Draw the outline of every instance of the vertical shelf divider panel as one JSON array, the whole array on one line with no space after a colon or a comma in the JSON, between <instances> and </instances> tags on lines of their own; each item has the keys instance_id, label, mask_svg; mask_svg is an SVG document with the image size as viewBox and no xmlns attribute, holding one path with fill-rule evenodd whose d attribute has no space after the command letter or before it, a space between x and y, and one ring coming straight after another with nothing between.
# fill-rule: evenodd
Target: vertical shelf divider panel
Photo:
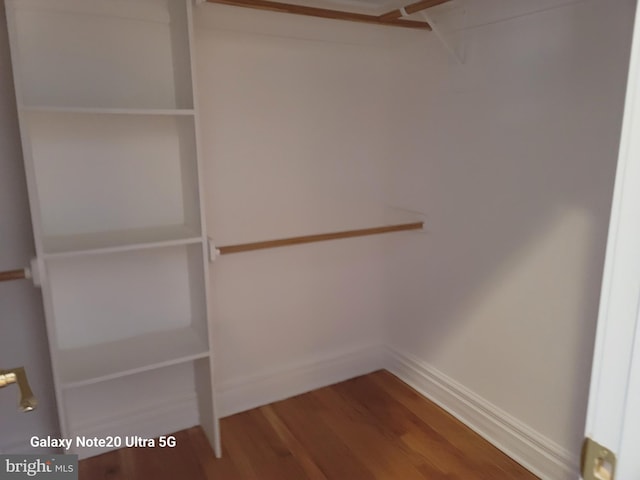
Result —
<instances>
[{"instance_id":1,"label":"vertical shelf divider panel","mask_svg":"<svg viewBox=\"0 0 640 480\"><path fill-rule=\"evenodd\" d=\"M198 86L196 82L196 56L194 50L195 41L193 9L194 4L187 0L186 18L188 47L188 59L190 72L194 114L194 127L197 170L198 196L197 201L200 206L200 216L199 220L203 234L202 243L202 253L204 261L204 300L205 316L208 320L206 335L210 353L208 358L199 360L194 362L195 382L201 422L204 431L218 458L222 457L222 447L220 435L219 419L216 408L215 387L215 358L213 349L214 343L212 320L210 275L209 274L209 246L207 234L205 204L204 168L202 152L200 118L198 98Z\"/></svg>"},{"instance_id":2,"label":"vertical shelf divider panel","mask_svg":"<svg viewBox=\"0 0 640 480\"><path fill-rule=\"evenodd\" d=\"M101 425L107 435L162 435L200 422L217 456L221 455L218 420L214 406L212 336L210 324L208 250L203 202L202 162L199 156L199 120L194 79L192 0L5 0L18 112L38 264L42 273L42 292L62 436L71 438L89 432L100 437ZM143 411L148 407L157 412L152 428ZM106 450L80 449L80 457L98 455ZM182 412L165 420L161 412Z\"/></svg>"}]
</instances>

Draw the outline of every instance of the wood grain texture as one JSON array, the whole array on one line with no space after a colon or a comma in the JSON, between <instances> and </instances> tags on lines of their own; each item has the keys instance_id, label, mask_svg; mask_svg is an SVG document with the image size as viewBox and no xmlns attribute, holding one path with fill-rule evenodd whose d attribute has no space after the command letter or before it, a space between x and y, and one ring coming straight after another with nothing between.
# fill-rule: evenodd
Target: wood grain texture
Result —
<instances>
[{"instance_id":1,"label":"wood grain texture","mask_svg":"<svg viewBox=\"0 0 640 480\"><path fill-rule=\"evenodd\" d=\"M386 371L380 371L222 419L223 458L216 459L200 426L176 433L178 443L175 449L157 448L128 448L80 461L80 480L173 480L177 479L202 480L387 480L532 480L536 477L441 409Z\"/></svg>"},{"instance_id":2,"label":"wood grain texture","mask_svg":"<svg viewBox=\"0 0 640 480\"><path fill-rule=\"evenodd\" d=\"M406 13L410 15L411 14L439 5L440 5L448 2L452 0L423 0L413 3L404 7ZM404 15L400 9L396 9L384 14L379 16L378 18L383 21L392 21L400 18Z\"/></svg>"},{"instance_id":3,"label":"wood grain texture","mask_svg":"<svg viewBox=\"0 0 640 480\"><path fill-rule=\"evenodd\" d=\"M4 271L0 272L0 282L7 281L18 280L27 278L26 273L24 269L20 269L18 270Z\"/></svg>"},{"instance_id":4,"label":"wood grain texture","mask_svg":"<svg viewBox=\"0 0 640 480\"><path fill-rule=\"evenodd\" d=\"M423 222L411 223L346 231L328 233L294 237L234 245L217 247L221 255L264 249L275 248L294 245L349 238L404 231L419 230L423 229Z\"/></svg>"},{"instance_id":5,"label":"wood grain texture","mask_svg":"<svg viewBox=\"0 0 640 480\"><path fill-rule=\"evenodd\" d=\"M210 3L216 3L249 8L301 15L323 18L381 25L426 30L431 30L431 26L427 22L410 20L399 20L400 15L390 18L384 18L380 16L351 12L320 8L279 2L268 0L206 0Z\"/></svg>"}]
</instances>

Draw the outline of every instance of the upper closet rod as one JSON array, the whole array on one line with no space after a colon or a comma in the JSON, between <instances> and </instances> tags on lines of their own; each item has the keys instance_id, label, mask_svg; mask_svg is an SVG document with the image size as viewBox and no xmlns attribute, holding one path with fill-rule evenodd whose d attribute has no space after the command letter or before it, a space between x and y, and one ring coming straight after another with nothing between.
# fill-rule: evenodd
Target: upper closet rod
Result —
<instances>
[{"instance_id":1,"label":"upper closet rod","mask_svg":"<svg viewBox=\"0 0 640 480\"><path fill-rule=\"evenodd\" d=\"M399 27L427 30L431 30L429 23L424 21L404 20L399 18L452 0L423 0L409 5L401 9L391 11L380 16L299 5L266 0L205 0L211 3L216 3L258 9L325 18Z\"/></svg>"}]
</instances>

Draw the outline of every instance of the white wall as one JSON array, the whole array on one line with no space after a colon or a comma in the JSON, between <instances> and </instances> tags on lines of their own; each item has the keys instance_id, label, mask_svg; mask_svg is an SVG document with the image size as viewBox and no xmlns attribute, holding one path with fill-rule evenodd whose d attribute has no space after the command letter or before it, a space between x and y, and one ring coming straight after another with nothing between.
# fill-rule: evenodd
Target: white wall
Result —
<instances>
[{"instance_id":1,"label":"white wall","mask_svg":"<svg viewBox=\"0 0 640 480\"><path fill-rule=\"evenodd\" d=\"M30 281L0 283L0 370L25 365L31 386L39 401L38 409L25 415L17 411L18 393L17 386L13 385L0 390L0 451L10 451L27 452L25 445L31 435L58 435L54 396L40 293ZM0 3L0 270L10 270L27 266L35 251L31 226L14 95L4 7L4 2Z\"/></svg>"},{"instance_id":2,"label":"white wall","mask_svg":"<svg viewBox=\"0 0 640 480\"><path fill-rule=\"evenodd\" d=\"M529 3L497 1L471 3L465 66L458 65L433 35L207 5L198 30L199 72L205 142L210 228L219 243L256 240L320 226L316 212L331 204L340 222L348 223L348 215L334 206L357 198L404 207L426 213L428 234L310 246L226 257L213 267L219 380L224 388L264 378L268 373L386 340L400 353L409 354L452 379L576 459L583 428L597 308L623 101L634 1L546 2L536 14Z\"/></svg>"},{"instance_id":3,"label":"white wall","mask_svg":"<svg viewBox=\"0 0 640 480\"><path fill-rule=\"evenodd\" d=\"M208 230L218 245L223 245L373 226L386 215L383 202L388 172L390 121L388 50L381 48L380 30L336 22L326 22L233 8L207 5L198 10L197 40L199 97L202 116L207 192ZM223 256L212 265L217 369L216 378L222 392L297 369L382 344L385 318L385 271L383 259L389 243L403 240L374 237ZM363 371L335 368L336 375L319 381L335 381ZM239 406L223 407L223 413L237 410ZM380 367L372 364L363 369Z\"/></svg>"},{"instance_id":4,"label":"white wall","mask_svg":"<svg viewBox=\"0 0 640 480\"><path fill-rule=\"evenodd\" d=\"M413 354L567 450L576 453L583 424L598 296L622 105L633 1L586 0L569 6L473 28L468 33L468 64L458 67L433 35L208 5L198 8L197 50L210 231L219 245L356 226L365 218L381 217L384 203L426 212L429 235L411 234L334 242L218 258L213 270L217 381L222 392L247 392L254 383L298 371L297 386L345 377L377 364L337 363L330 376L313 376L313 365L390 341L400 352ZM2 93L1 268L24 264L33 252L8 66L5 30L1 30ZM0 287L3 332L20 317L22 338L1 346L0 362L27 363L35 390L44 394L44 409L30 417L16 416L8 431L54 430L38 292L20 281ZM13 394L4 389L1 402L13 402ZM223 413L240 407L226 404Z\"/></svg>"},{"instance_id":5,"label":"white wall","mask_svg":"<svg viewBox=\"0 0 640 480\"><path fill-rule=\"evenodd\" d=\"M432 45L408 44L396 57L397 86L405 93L397 98L395 122L405 126L393 144L396 153L392 200L427 213L428 238L414 238L412 248L397 252L388 285L396 285L391 302L389 332L394 347L404 353L410 353L568 451L576 459L583 432L598 300L621 121L634 1L587 1L473 28L467 32L467 64L459 66Z\"/></svg>"}]
</instances>

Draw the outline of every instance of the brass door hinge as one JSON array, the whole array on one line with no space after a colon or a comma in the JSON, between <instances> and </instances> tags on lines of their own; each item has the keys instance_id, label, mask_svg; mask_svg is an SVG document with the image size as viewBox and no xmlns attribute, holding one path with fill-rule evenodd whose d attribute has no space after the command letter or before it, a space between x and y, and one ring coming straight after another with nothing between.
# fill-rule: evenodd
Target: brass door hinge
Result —
<instances>
[{"instance_id":1,"label":"brass door hinge","mask_svg":"<svg viewBox=\"0 0 640 480\"><path fill-rule=\"evenodd\" d=\"M581 472L583 480L615 480L615 474L616 458L614 453L610 450L587 437L583 443L581 463Z\"/></svg>"}]
</instances>

